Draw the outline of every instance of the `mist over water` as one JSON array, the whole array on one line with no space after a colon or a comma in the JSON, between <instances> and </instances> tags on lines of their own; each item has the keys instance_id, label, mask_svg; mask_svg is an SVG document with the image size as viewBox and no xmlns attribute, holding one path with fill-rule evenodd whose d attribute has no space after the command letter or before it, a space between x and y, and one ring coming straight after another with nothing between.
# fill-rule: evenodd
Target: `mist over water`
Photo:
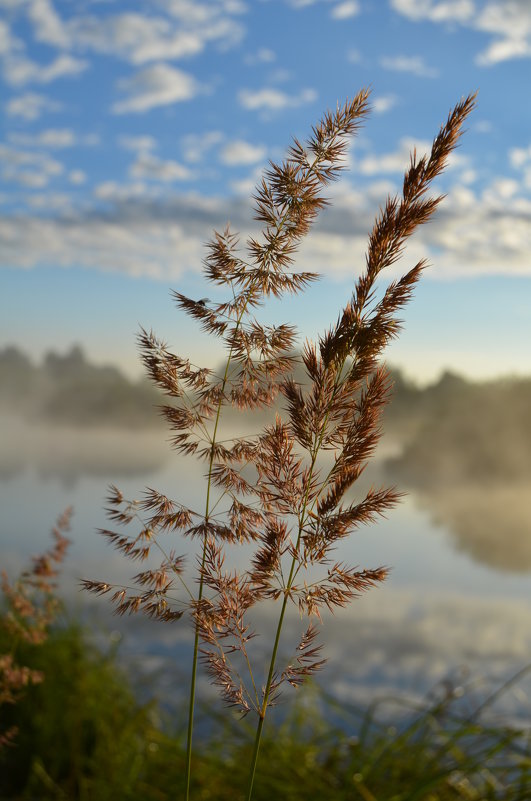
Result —
<instances>
[{"instance_id":1,"label":"mist over water","mask_svg":"<svg viewBox=\"0 0 531 801\"><path fill-rule=\"evenodd\" d=\"M325 621L323 632L326 686L345 699L364 701L370 693L399 689L419 697L447 675L467 670L492 677L508 676L528 662L531 649L531 506L529 489L531 476L531 436L528 420L531 382L494 382L478 386L448 375L424 391L397 381L394 400L384 418L385 435L377 454L352 496L361 498L368 487L395 484L409 493L404 502L377 525L362 528L339 546L336 559L363 567L392 566L391 574L383 588L375 589ZM42 398L50 398L50 388L16 405L6 400L5 381L1 392L0 504L3 512L0 539L1 566L13 574L23 566L28 557L48 547L47 533L58 515L67 505L73 505L72 546L60 585L69 610L89 616L104 631L124 636L123 654L152 672L160 692L179 671L179 662L190 647L191 629L185 620L166 626L139 618L111 618L107 601L78 592L80 577L125 583L138 569L109 547L95 529L111 527L103 511L108 484L114 483L130 498L139 498L146 485L201 511L204 504L204 465L172 453L166 430L157 419L152 395L149 400L148 426L137 423L139 404L133 385L125 387L120 376L110 382L122 386L123 410L114 395L111 418L91 417L84 408L71 371L67 372L70 393L78 396L78 409L64 421L56 418ZM282 642L283 655L289 657L301 626L295 609ZM193 569L193 543L179 539L167 543L179 554L188 554ZM239 569L245 568L251 548L239 548L229 557ZM259 610L256 621L259 630L272 625L272 612ZM78 360L78 372L95 381L95 369ZM107 372L105 389L92 387L91 400L110 392ZM267 646L267 636L255 640L258 653ZM237 420L231 415L227 435L234 433Z\"/></svg>"}]
</instances>

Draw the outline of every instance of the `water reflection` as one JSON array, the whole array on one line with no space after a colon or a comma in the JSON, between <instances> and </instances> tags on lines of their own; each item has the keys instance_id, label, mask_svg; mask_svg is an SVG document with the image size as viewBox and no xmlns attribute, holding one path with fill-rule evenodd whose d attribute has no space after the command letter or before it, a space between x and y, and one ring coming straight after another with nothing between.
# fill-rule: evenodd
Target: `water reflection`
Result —
<instances>
[{"instance_id":1,"label":"water reflection","mask_svg":"<svg viewBox=\"0 0 531 801\"><path fill-rule=\"evenodd\" d=\"M498 570L519 573L531 572L531 507L529 482L521 481L510 485L501 483L487 488L472 484L456 487L442 487L428 491L424 490L418 493L419 502L429 513L435 523L441 523L449 529L454 546L471 557L478 563L490 566Z\"/></svg>"},{"instance_id":2,"label":"water reflection","mask_svg":"<svg viewBox=\"0 0 531 801\"><path fill-rule=\"evenodd\" d=\"M512 379L475 383L447 372L435 384L421 389L396 372L393 398L385 413L382 455L393 446L396 455L386 460L386 475L378 479L372 467L355 488L356 497L373 481L409 489L434 522L447 528L454 546L480 563L503 571L527 572L531 570L531 428L531 379ZM13 346L0 350L0 480L15 482L33 469L41 480L58 480L69 490L86 477L101 477L104 483L137 477L141 478L173 463L180 476L201 475L201 466L174 460L154 406L163 399L147 382L129 382L117 368L92 366L78 346L65 355L49 353L41 365L35 365L29 357ZM241 413L228 409L224 417L233 431L243 434ZM265 413L254 418L259 430L271 415ZM244 414L243 427L257 430ZM182 497L170 486L170 497Z\"/></svg>"},{"instance_id":3,"label":"water reflection","mask_svg":"<svg viewBox=\"0 0 531 801\"><path fill-rule=\"evenodd\" d=\"M504 571L527 572L531 570L531 468L531 383L530 379L494 381L482 384L472 384L446 373L437 385L427 388L412 405L418 421L416 428L403 438L400 454L387 460L387 472L401 486L407 486L415 495L422 507L429 511L433 521L448 528L455 548L468 554L477 562Z\"/></svg>"},{"instance_id":4,"label":"water reflection","mask_svg":"<svg viewBox=\"0 0 531 801\"><path fill-rule=\"evenodd\" d=\"M43 480L58 479L66 488L73 488L81 478L90 476L116 478L145 475L164 466L171 456L171 451L160 430L127 431L109 427L98 427L52 426L41 423L31 423L14 416L3 416L0 420L0 429L2 433L2 447L0 451L0 481L12 480L32 469Z\"/></svg>"},{"instance_id":5,"label":"water reflection","mask_svg":"<svg viewBox=\"0 0 531 801\"><path fill-rule=\"evenodd\" d=\"M467 554L476 562L502 571L531 572L531 461L522 445L503 456L509 473L515 476L510 483L491 471L488 480L483 477L489 464L478 456L479 443L457 442L455 438L430 437L430 431L421 429L407 443L395 438L384 438L379 456L362 477L352 496L361 497L371 484L380 485L391 482L410 491L421 509L425 510L435 525L444 526L449 532L451 542L457 550ZM173 453L161 429L121 430L116 428L49 426L27 422L16 416L3 416L0 420L2 447L0 451L0 481L13 483L30 474L36 475L38 482L59 481L65 490L73 491L85 478L101 479L102 489L107 483L135 479L135 498L142 489L145 477L171 467L173 477L194 475L200 486L186 491L200 496L202 465L184 461ZM174 482L169 485L155 487L178 499L181 495ZM472 466L481 461L481 481ZM387 452L395 452L394 456L385 458Z\"/></svg>"},{"instance_id":6,"label":"water reflection","mask_svg":"<svg viewBox=\"0 0 531 801\"><path fill-rule=\"evenodd\" d=\"M415 592L384 588L373 591L336 614L325 617L319 637L327 663L316 678L328 693L339 699L365 708L369 699L387 695L421 702L437 684L451 677L485 679L497 686L528 664L531 650L530 604L519 602ZM167 625L135 616L130 618L108 619L107 632L123 637L122 658L129 668L134 664L152 693L168 700L176 707L184 702L188 684L187 672L191 659L193 632L186 619ZM256 676L260 679L267 668L277 610L270 607L254 612L253 627L259 634L249 647ZM528 721L531 674L500 699L500 712ZM295 613L287 616L279 653L279 666L291 659L303 625ZM202 673L200 679L200 698L214 704L218 695ZM102 641L109 637L102 626L99 633ZM287 689L282 700L288 701L293 693Z\"/></svg>"},{"instance_id":7,"label":"water reflection","mask_svg":"<svg viewBox=\"0 0 531 801\"><path fill-rule=\"evenodd\" d=\"M366 567L388 564L394 568L385 587L373 590L346 609L325 620L322 637L328 662L320 680L338 697L363 704L377 692L405 692L418 699L445 676L466 666L472 673L500 678L511 674L528 661L531 652L530 601L528 578L514 574L530 568L529 553L519 532L523 513L516 503L526 495L524 483L486 493L476 486L442 486L438 492L419 487L417 495L430 511L426 515L409 499L379 524L362 529L338 550L337 558ZM23 565L28 555L47 546L47 530L59 511L71 502L75 508L72 533L73 545L61 588L70 614L86 613L90 601L94 619L99 619L102 638L114 629L124 634L123 658L149 674L150 691L178 700L177 686L185 689L191 637L189 621L160 625L141 617L112 619L106 599L94 599L78 591L80 577L127 583L138 568L110 548L95 530L108 525L102 508L108 482L115 481L129 498L138 497L145 486L153 486L172 497L185 498L192 507L202 501L202 466L175 457L159 432L134 434L100 429L52 431L13 424L8 429L10 448L2 451L2 465L19 460L19 473L0 485L0 500L3 510L0 538L3 565L11 571ZM265 652L271 639L275 610L261 609L256 616L256 629L265 634L253 641L259 664L267 664ZM430 524L430 517L443 522L475 561L492 565L488 571L449 548L449 539ZM289 659L302 625L293 609L282 642L282 656ZM385 483L385 477L377 474L383 457L363 479L365 485ZM193 566L192 542L170 542L178 553L189 553L189 564ZM239 567L245 567L250 554L242 547L235 556ZM206 679L202 678L201 697L210 697L211 690ZM518 510L511 525L509 510Z\"/></svg>"},{"instance_id":8,"label":"water reflection","mask_svg":"<svg viewBox=\"0 0 531 801\"><path fill-rule=\"evenodd\" d=\"M419 699L451 672L464 670L501 680L528 663L531 650L529 572L531 568L531 429L528 418L531 382L497 382L482 387L448 375L423 391L398 379L395 396L384 418L386 434L377 456L354 489L353 497L360 499L369 487L395 483L412 494L388 519L358 531L338 547L337 558L366 568L386 564L393 568L387 583L325 620L322 636L328 661L320 681L338 697L365 705L375 692L406 693ZM0 503L2 507L1 564L13 574L24 565L29 555L47 547L46 532L58 513L69 504L75 508L72 532L73 544L61 586L69 614L89 615L103 640L114 630L124 635L123 659L150 674L150 691L179 703L181 690L186 691L192 634L189 620L163 625L140 617L112 619L106 598L96 599L78 590L81 577L126 584L137 569L98 537L96 528L108 526L103 509L107 483L116 483L128 498L138 498L146 485L200 510L204 502L204 465L172 454L163 426L143 428L138 421L154 418L154 397L126 382L116 371L91 368L77 352L61 359L49 358L43 368L33 368L11 352L3 355L9 381L0 386L0 442ZM262 608L255 612L255 627L263 635L252 641L258 663L266 666L277 610ZM289 659L303 624L292 609L281 644L281 659ZM194 565L193 542L170 543ZM249 561L249 548L238 548L233 565L244 570ZM505 711L517 714L522 703L512 695L504 696ZM229 428L242 434L240 416L228 414ZM209 698L215 694L202 675L200 696ZM84 399L87 385L92 387L88 405Z\"/></svg>"}]
</instances>

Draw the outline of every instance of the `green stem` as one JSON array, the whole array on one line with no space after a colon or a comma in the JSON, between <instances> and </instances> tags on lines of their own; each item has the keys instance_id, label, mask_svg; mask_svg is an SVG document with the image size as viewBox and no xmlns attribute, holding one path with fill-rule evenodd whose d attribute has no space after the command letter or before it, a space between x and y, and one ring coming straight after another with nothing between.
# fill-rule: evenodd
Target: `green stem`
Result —
<instances>
[{"instance_id":1,"label":"green stem","mask_svg":"<svg viewBox=\"0 0 531 801\"><path fill-rule=\"evenodd\" d=\"M296 573L297 556L304 526L312 476L328 423L330 408L338 389L339 383L335 383L331 400L318 436L311 451L312 455L306 490L300 515L298 534L293 556L289 575L284 592L284 597L277 627L266 686L264 692L264 699L259 714L259 719L256 732L252 756L247 797L246 801L251 801L257 762L264 723L267 710L282 627L290 592ZM340 376L344 365L345 359L338 376Z\"/></svg>"},{"instance_id":2,"label":"green stem","mask_svg":"<svg viewBox=\"0 0 531 801\"><path fill-rule=\"evenodd\" d=\"M189 801L191 770L192 746L195 699L196 681L199 645L199 630L196 623L195 630L194 647L190 688L188 719L187 736L186 766L185 771L185 795L186 801ZM202 600L203 586L203 574L201 570L201 576L198 595L198 601ZM204 566L206 555L206 546L203 550L203 555L202 566Z\"/></svg>"},{"instance_id":3,"label":"green stem","mask_svg":"<svg viewBox=\"0 0 531 801\"><path fill-rule=\"evenodd\" d=\"M185 773L185 801L189 801L190 795L191 768L193 733L196 682L199 646L199 627L196 622L195 630L190 689L188 717L186 762ZM212 437L212 444L210 456L206 497L205 520L208 520L210 512L210 499L212 479L212 472L214 457L214 449L223 399L221 398L218 405ZM197 599L198 604L202 599L204 586L204 568L207 550L207 536L205 533L203 544L202 560L199 587ZM228 356L222 384L222 394L226 385L233 352L232 346ZM237 328L239 327L247 306L247 302L241 312L236 324Z\"/></svg>"},{"instance_id":4,"label":"green stem","mask_svg":"<svg viewBox=\"0 0 531 801\"><path fill-rule=\"evenodd\" d=\"M292 563L290 574L278 626L262 708L260 712L260 716L253 754L248 799L251 795L262 730L266 712L280 637L289 591L294 573L296 561L294 556ZM196 626L189 713L186 779L186 801L189 801L189 791L193 721L193 708L195 697L195 687L199 634L197 624ZM222 403L221 398L218 406L212 441L212 448L209 469L205 518L208 519L215 437L217 432ZM276 225L276 237L277 239L289 215L288 209ZM222 387L223 391L226 384L233 351L232 346L228 357ZM253 290L249 291L249 297L243 307L236 324L236 329L239 328ZM318 157L308 170L308 176L315 171L316 165L322 160ZM297 549L299 544L303 525L304 511L300 521ZM205 534L203 549L203 566L205 562L207 538ZM203 577L201 577L198 600L202 599ZM317 456L318 445L312 463L312 470ZM304 504L304 510L306 509L308 490Z\"/></svg>"},{"instance_id":5,"label":"green stem","mask_svg":"<svg viewBox=\"0 0 531 801\"><path fill-rule=\"evenodd\" d=\"M280 640L280 636L288 599L288 594L286 591L284 598L277 628L267 681L264 693L264 699L259 714L259 720L255 737L249 779L247 801L251 800L256 769L263 727L264 725L266 712L269 700L269 696L272 684L277 653Z\"/></svg>"}]
</instances>

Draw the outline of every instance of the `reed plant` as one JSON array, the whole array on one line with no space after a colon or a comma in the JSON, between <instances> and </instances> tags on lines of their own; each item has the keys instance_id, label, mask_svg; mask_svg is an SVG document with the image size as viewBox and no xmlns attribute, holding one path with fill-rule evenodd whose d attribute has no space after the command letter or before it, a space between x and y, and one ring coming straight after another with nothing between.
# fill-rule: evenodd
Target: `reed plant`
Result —
<instances>
[{"instance_id":1,"label":"reed plant","mask_svg":"<svg viewBox=\"0 0 531 801\"><path fill-rule=\"evenodd\" d=\"M296 356L297 334L292 324L264 325L256 314L267 299L301 292L319 276L294 268L296 249L327 202L322 192L343 170L349 137L356 132L369 111L369 90L363 90L332 112L327 112L304 145L295 138L283 163L269 165L254 197L255 219L264 226L259 238L249 237L244 248L229 227L212 237L204 264L205 280L227 291L224 300L193 299L174 291L178 307L196 320L210 336L221 338L228 354L222 372L200 367L173 353L153 332L140 331L140 352L150 378L170 399L160 410L171 427L173 447L180 453L201 460L205 466L205 502L201 510L149 488L140 500L127 500L116 486L111 488L107 512L114 524L138 526L132 535L107 529L102 532L112 545L133 561L147 562L130 587L84 579L84 588L98 594L110 594L118 614L141 612L170 624L188 613L194 624L194 642L188 712L185 799L190 797L194 710L199 656L226 703L257 719L246 796L250 800L266 714L286 685L298 686L324 664L317 638L321 610L340 608L387 577L387 567L359 569L332 558L338 543L363 524L370 523L395 505L401 495L393 488L371 488L362 499L348 503L344 496L360 477L380 438L380 415L389 398L391 382L381 359L385 347L400 331L399 316L427 264L423 259L397 279L382 283L381 274L397 262L413 232L432 217L443 197L428 194L433 181L443 170L476 100L473 94L457 104L435 138L430 153L419 157L414 151L405 172L401 194L386 199L369 234L365 264L337 321L314 342L306 341L300 356ZM232 406L244 412L271 406L280 394L284 412L254 436L223 436L222 423L224 408ZM250 610L263 603L278 603L278 620L267 665L262 675L253 658L252 641L256 634L249 623ZM310 620L290 660L279 665L280 640L288 609ZM166 544L169 533L196 539L200 545L195 587L190 586L183 556ZM232 547L247 542L255 549L247 570L232 570L225 565ZM293 377L301 362L307 379L303 385ZM161 556L152 566L148 560Z\"/></svg>"}]
</instances>

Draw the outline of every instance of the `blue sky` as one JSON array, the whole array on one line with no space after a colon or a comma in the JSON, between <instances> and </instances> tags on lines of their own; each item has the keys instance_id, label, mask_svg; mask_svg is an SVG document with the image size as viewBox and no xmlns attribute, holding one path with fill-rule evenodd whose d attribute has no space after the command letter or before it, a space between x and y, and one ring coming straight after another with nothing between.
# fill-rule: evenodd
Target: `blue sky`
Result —
<instances>
[{"instance_id":1,"label":"blue sky","mask_svg":"<svg viewBox=\"0 0 531 801\"><path fill-rule=\"evenodd\" d=\"M0 0L0 343L17 342L38 358L49 348L62 350L79 341L96 362L119 362L130 373L140 373L133 339L139 323L153 328L180 353L213 364L220 352L171 306L169 287L197 296L218 297L200 276L204 242L228 221L244 237L254 230L250 194L268 159L280 160L293 134L303 139L325 110L370 85L374 111L349 151L348 170L328 193L332 203L302 247L299 264L320 271L324 278L309 294L265 310L270 319L296 321L304 336L315 336L335 319L362 264L367 232L387 193L398 190L410 148L426 149L450 109L464 94L479 89L478 103L461 146L437 188L448 195L434 222L414 236L402 267L426 255L432 264L405 315L405 329L388 358L422 382L449 368L476 377L531 372L531 21L530 0L151 0Z\"/></svg>"}]
</instances>

